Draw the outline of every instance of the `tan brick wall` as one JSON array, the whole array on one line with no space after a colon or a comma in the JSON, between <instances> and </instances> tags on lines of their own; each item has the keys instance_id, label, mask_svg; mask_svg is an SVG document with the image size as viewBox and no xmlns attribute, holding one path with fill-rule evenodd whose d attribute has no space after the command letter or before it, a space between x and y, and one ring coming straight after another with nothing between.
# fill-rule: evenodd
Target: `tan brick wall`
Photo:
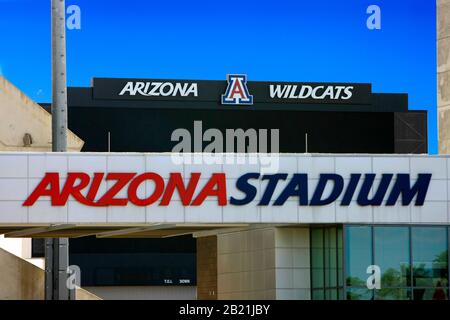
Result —
<instances>
[{"instance_id":1,"label":"tan brick wall","mask_svg":"<svg viewBox=\"0 0 450 320\"><path fill-rule=\"evenodd\" d=\"M439 153L446 154L450 154L450 0L437 0L438 9L437 22L437 34L438 56L438 65L437 69L438 75L438 115L439 137Z\"/></svg>"},{"instance_id":2,"label":"tan brick wall","mask_svg":"<svg viewBox=\"0 0 450 320\"><path fill-rule=\"evenodd\" d=\"M217 300L217 236L210 236L208 237L203 237L197 238L197 300Z\"/></svg>"}]
</instances>

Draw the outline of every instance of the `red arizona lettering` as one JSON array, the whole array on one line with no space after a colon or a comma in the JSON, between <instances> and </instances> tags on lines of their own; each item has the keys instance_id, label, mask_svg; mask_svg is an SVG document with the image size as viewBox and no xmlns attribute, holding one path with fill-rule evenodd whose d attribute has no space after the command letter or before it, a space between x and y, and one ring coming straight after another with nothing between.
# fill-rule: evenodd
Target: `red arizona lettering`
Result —
<instances>
[{"instance_id":1,"label":"red arizona lettering","mask_svg":"<svg viewBox=\"0 0 450 320\"><path fill-rule=\"evenodd\" d=\"M164 182L163 178L159 175L155 173L145 173L136 177L131 183L128 189L128 196L130 201L134 204L138 206L146 206L151 204L158 200L162 194L164 190ZM153 180L155 183L155 189L152 195L145 199L140 199L137 195L137 190L141 183L146 180Z\"/></svg>"},{"instance_id":2,"label":"red arizona lettering","mask_svg":"<svg viewBox=\"0 0 450 320\"><path fill-rule=\"evenodd\" d=\"M153 172L149 172L136 176L136 173L107 173L105 180L117 180L97 202L95 200L106 173L94 173L91 183L91 178L87 173L79 172L71 172L67 174L67 179L61 192L60 190L59 173L46 173L46 174L31 194L23 204L23 206L31 206L41 197L48 196L51 200L52 206L65 206L70 196L79 202L87 206L126 206L129 201L138 206L147 206L152 204L162 197L161 201L159 205L164 206L169 205L175 191L177 191L184 206L190 205L195 206L201 205L207 197L217 197L219 206L225 206L227 203L226 190L226 177L224 173L214 173L195 199L192 202L192 199L201 176L201 173L192 173L189 181L186 187L180 173L171 173L166 188L164 180L161 176ZM146 198L142 199L138 197L137 192L142 183L147 180L152 180L155 184L155 188L152 194ZM130 183L127 192L128 198L115 198L120 191L128 185ZM87 188L90 188L84 197L82 191Z\"/></svg>"},{"instance_id":3,"label":"red arizona lettering","mask_svg":"<svg viewBox=\"0 0 450 320\"><path fill-rule=\"evenodd\" d=\"M93 203L89 201L81 194L81 190L82 190L89 185L90 179L89 175L85 173L79 172L75 172L71 173L68 173L67 179L57 203L53 205L64 206L67 202L70 195L71 195L77 200L81 203L87 205L92 205ZM75 183L78 180L80 181L77 186Z\"/></svg>"},{"instance_id":4,"label":"red arizona lettering","mask_svg":"<svg viewBox=\"0 0 450 320\"><path fill-rule=\"evenodd\" d=\"M201 205L208 196L217 196L219 206L224 206L227 204L226 189L226 178L224 173L213 173L210 179L199 194L196 198L190 205L197 206Z\"/></svg>"},{"instance_id":5,"label":"red arizona lettering","mask_svg":"<svg viewBox=\"0 0 450 320\"><path fill-rule=\"evenodd\" d=\"M52 206L59 202L60 189L59 182L59 173L46 173L41 181L32 193L23 204L23 206L31 206L42 196L49 196L51 199Z\"/></svg>"},{"instance_id":6,"label":"red arizona lettering","mask_svg":"<svg viewBox=\"0 0 450 320\"><path fill-rule=\"evenodd\" d=\"M191 178L186 189L182 177L180 173L170 173L169 181L165 192L161 201L160 206L168 206L171 199L176 188L180 197L183 205L186 206L190 204L194 193L201 175L200 173L191 173Z\"/></svg>"},{"instance_id":7,"label":"red arizona lettering","mask_svg":"<svg viewBox=\"0 0 450 320\"><path fill-rule=\"evenodd\" d=\"M114 198L129 182L137 173L108 173L105 180L117 180L117 182L101 197L97 203L104 206L108 205L115 206L126 206L128 202L128 198Z\"/></svg>"},{"instance_id":8,"label":"red arizona lettering","mask_svg":"<svg viewBox=\"0 0 450 320\"><path fill-rule=\"evenodd\" d=\"M95 198L98 192L100 186L102 182L104 175L104 173L94 173L94 175L92 183L88 193L86 196L86 197L93 205L100 206L100 204L94 203Z\"/></svg>"}]
</instances>

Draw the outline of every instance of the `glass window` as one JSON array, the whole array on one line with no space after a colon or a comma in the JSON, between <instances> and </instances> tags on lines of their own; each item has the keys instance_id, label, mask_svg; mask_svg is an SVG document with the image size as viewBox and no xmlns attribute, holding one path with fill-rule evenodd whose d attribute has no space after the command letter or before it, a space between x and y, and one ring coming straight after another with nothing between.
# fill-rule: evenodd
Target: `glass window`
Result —
<instances>
[{"instance_id":1,"label":"glass window","mask_svg":"<svg viewBox=\"0 0 450 320\"><path fill-rule=\"evenodd\" d=\"M347 300L373 300L373 290L370 290L362 288L349 288L351 289L347 289Z\"/></svg>"},{"instance_id":2,"label":"glass window","mask_svg":"<svg viewBox=\"0 0 450 320\"><path fill-rule=\"evenodd\" d=\"M341 288L339 289L338 290L338 300L345 300L345 297L344 290L345 289Z\"/></svg>"},{"instance_id":3,"label":"glass window","mask_svg":"<svg viewBox=\"0 0 450 320\"><path fill-rule=\"evenodd\" d=\"M342 282L343 276L342 262L343 258L337 256L342 253L342 227L338 226L332 226L330 227L319 227L311 228L311 286L312 290L311 297L315 300L331 300L344 299Z\"/></svg>"},{"instance_id":4,"label":"glass window","mask_svg":"<svg viewBox=\"0 0 450 320\"><path fill-rule=\"evenodd\" d=\"M338 285L339 287L343 287L343 244L342 246L343 238L343 232L342 228L338 228L337 233L337 262L338 274L337 272L338 280ZM343 293L341 296L343 297Z\"/></svg>"},{"instance_id":5,"label":"glass window","mask_svg":"<svg viewBox=\"0 0 450 320\"><path fill-rule=\"evenodd\" d=\"M440 227L413 227L411 231L412 241L413 273L413 286L418 287L448 287L448 253L447 232L446 228Z\"/></svg>"},{"instance_id":6,"label":"glass window","mask_svg":"<svg viewBox=\"0 0 450 320\"><path fill-rule=\"evenodd\" d=\"M315 268L313 268L312 271L312 287L315 288L323 288L324 286L324 273L323 269Z\"/></svg>"},{"instance_id":7,"label":"glass window","mask_svg":"<svg viewBox=\"0 0 450 320\"><path fill-rule=\"evenodd\" d=\"M374 264L379 266L381 270L381 288L392 287L404 287L410 284L410 256L409 233L409 227L374 227L374 239L375 247Z\"/></svg>"},{"instance_id":8,"label":"glass window","mask_svg":"<svg viewBox=\"0 0 450 320\"><path fill-rule=\"evenodd\" d=\"M366 272L368 266L372 264L372 230L370 226L349 226L346 228L345 239L346 261L346 282L348 286L366 287L366 280L368 276ZM347 292L347 297L350 295Z\"/></svg>"},{"instance_id":9,"label":"glass window","mask_svg":"<svg viewBox=\"0 0 450 320\"><path fill-rule=\"evenodd\" d=\"M324 290L320 289L314 289L312 292L312 300L324 300Z\"/></svg>"},{"instance_id":10,"label":"glass window","mask_svg":"<svg viewBox=\"0 0 450 320\"><path fill-rule=\"evenodd\" d=\"M326 228L324 231L324 245L325 253L324 257L325 267L325 287L328 288L337 286L337 257L336 228Z\"/></svg>"},{"instance_id":11,"label":"glass window","mask_svg":"<svg viewBox=\"0 0 450 320\"><path fill-rule=\"evenodd\" d=\"M312 275L312 288L324 288L324 256L323 233L323 228L312 228L311 231L311 253Z\"/></svg>"},{"instance_id":12,"label":"glass window","mask_svg":"<svg viewBox=\"0 0 450 320\"><path fill-rule=\"evenodd\" d=\"M340 257L344 257L346 289L344 298L350 300L449 300L449 258L448 253L450 242L449 234L450 228L437 226L354 226L350 225L344 227L344 255L339 254L340 247L339 240L339 229L337 239L337 269L341 267ZM369 290L366 285L366 281L370 275L366 273L367 267L373 264L379 266L381 271L381 289L375 290ZM338 296L342 295L338 290Z\"/></svg>"},{"instance_id":13,"label":"glass window","mask_svg":"<svg viewBox=\"0 0 450 320\"><path fill-rule=\"evenodd\" d=\"M420 289L414 289L414 300L447 300L448 298L448 289L446 288L422 288Z\"/></svg>"},{"instance_id":14,"label":"glass window","mask_svg":"<svg viewBox=\"0 0 450 320\"><path fill-rule=\"evenodd\" d=\"M410 300L411 298L411 293L410 289L406 288L383 288L385 289L375 290L375 299L378 300Z\"/></svg>"},{"instance_id":15,"label":"glass window","mask_svg":"<svg viewBox=\"0 0 450 320\"><path fill-rule=\"evenodd\" d=\"M327 289L325 293L326 297L326 300L338 300L338 289Z\"/></svg>"}]
</instances>

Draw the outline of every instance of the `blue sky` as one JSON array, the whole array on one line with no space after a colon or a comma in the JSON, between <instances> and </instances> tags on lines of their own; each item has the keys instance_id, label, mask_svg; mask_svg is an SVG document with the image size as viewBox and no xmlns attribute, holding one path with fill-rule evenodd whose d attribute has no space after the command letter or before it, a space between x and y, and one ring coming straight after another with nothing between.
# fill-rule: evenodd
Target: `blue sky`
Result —
<instances>
[{"instance_id":1,"label":"blue sky","mask_svg":"<svg viewBox=\"0 0 450 320\"><path fill-rule=\"evenodd\" d=\"M217 0L177 0L169 1L135 0L120 1L108 0L66 0L66 5L77 4L81 10L81 30L67 30L68 86L89 86L92 77L126 77L204 79L225 79L226 73L246 73L250 80L368 82L373 83L373 92L408 92L410 109L427 109L429 119L429 149L431 153L437 153L436 76L436 33L435 0L279 0L275 1ZM50 27L50 0L0 0L0 27L2 38L0 46L0 72L33 99L39 102L47 102L51 100ZM381 8L381 30L368 30L366 8L374 3Z\"/></svg>"}]
</instances>

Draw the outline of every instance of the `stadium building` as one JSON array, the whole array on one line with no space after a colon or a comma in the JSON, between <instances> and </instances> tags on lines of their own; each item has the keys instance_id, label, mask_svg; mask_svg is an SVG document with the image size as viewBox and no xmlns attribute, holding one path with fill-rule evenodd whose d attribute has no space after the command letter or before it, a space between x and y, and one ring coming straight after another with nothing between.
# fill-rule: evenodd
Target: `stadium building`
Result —
<instances>
[{"instance_id":1,"label":"stadium building","mask_svg":"<svg viewBox=\"0 0 450 320\"><path fill-rule=\"evenodd\" d=\"M408 109L408 94L372 92L371 84L330 83L255 82L239 73L222 80L115 79L95 78L91 87L68 89L69 129L85 142L81 152L63 153L27 152L0 153L0 231L7 237L33 237L32 258L43 256L43 237L70 237L70 264L80 266L82 287L101 298L172 299L184 298L215 299L448 299L449 257L448 156L427 156L427 112Z\"/></svg>"}]
</instances>

